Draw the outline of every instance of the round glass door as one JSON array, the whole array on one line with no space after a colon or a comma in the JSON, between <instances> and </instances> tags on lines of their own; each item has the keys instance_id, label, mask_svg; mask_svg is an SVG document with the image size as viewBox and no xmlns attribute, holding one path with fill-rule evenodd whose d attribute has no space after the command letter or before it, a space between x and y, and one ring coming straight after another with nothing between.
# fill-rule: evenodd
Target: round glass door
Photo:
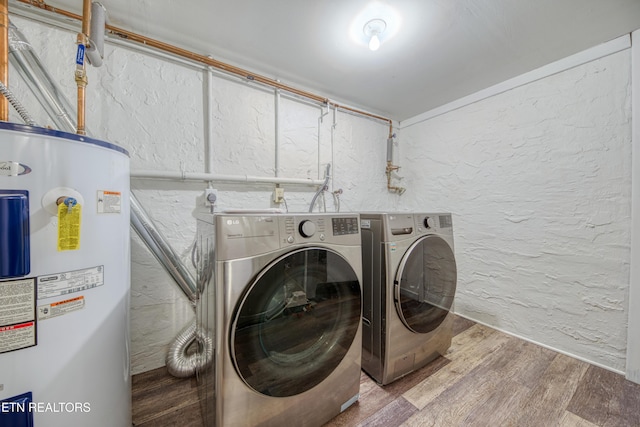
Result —
<instances>
[{"instance_id":1,"label":"round glass door","mask_svg":"<svg viewBox=\"0 0 640 427\"><path fill-rule=\"evenodd\" d=\"M435 235L429 235L417 240L407 251L401 262L396 278L395 291L395 301L398 314L405 325L415 333L428 333L434 330L443 322L453 303L456 288L457 276L456 264L453 252L447 242Z\"/></svg>"},{"instance_id":2,"label":"round glass door","mask_svg":"<svg viewBox=\"0 0 640 427\"><path fill-rule=\"evenodd\" d=\"M311 389L322 381L337 367L348 351L354 339L360 323L361 309L361 291L357 275L347 261L337 253L323 248L309 248L289 253L264 268L248 288L236 310L231 332L231 348L233 361L237 371L245 383L256 391L269 396L282 397L295 395Z\"/></svg>"}]
</instances>

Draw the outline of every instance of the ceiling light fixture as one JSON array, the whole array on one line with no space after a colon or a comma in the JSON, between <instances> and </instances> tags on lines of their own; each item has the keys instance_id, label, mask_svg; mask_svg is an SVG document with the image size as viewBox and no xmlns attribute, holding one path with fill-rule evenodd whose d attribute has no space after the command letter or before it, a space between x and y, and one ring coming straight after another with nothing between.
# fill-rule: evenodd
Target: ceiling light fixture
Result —
<instances>
[{"instance_id":1,"label":"ceiling light fixture","mask_svg":"<svg viewBox=\"0 0 640 427\"><path fill-rule=\"evenodd\" d=\"M365 24L363 30L365 35L369 38L369 42L368 46L371 51L376 51L380 46L380 40L379 36L384 32L387 26L385 21L381 19L372 19Z\"/></svg>"}]
</instances>

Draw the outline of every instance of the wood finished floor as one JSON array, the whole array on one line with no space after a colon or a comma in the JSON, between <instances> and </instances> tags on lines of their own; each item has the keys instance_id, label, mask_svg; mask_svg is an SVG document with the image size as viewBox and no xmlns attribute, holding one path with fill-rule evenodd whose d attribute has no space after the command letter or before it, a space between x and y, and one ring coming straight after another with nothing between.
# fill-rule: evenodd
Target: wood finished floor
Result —
<instances>
[{"instance_id":1,"label":"wood finished floor","mask_svg":"<svg viewBox=\"0 0 640 427\"><path fill-rule=\"evenodd\" d=\"M585 427L602 426L640 426L640 385L628 381L622 376L457 317L454 326L454 339L448 352L425 367L382 388L363 373L361 377L360 398L358 402L328 423L324 427L381 426L387 427L406 426L551 426ZM169 376L163 368L133 376L133 425L143 427L202 427L195 379L180 380Z\"/></svg>"}]
</instances>

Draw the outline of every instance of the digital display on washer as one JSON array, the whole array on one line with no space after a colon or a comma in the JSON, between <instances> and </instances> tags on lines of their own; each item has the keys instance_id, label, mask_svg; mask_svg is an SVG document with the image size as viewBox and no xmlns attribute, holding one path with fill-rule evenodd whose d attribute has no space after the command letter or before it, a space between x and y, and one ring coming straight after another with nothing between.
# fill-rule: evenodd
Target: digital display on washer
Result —
<instances>
[{"instance_id":1,"label":"digital display on washer","mask_svg":"<svg viewBox=\"0 0 640 427\"><path fill-rule=\"evenodd\" d=\"M332 222L333 234L335 236L353 234L358 234L359 232L358 217L347 217L345 218L332 218Z\"/></svg>"}]
</instances>

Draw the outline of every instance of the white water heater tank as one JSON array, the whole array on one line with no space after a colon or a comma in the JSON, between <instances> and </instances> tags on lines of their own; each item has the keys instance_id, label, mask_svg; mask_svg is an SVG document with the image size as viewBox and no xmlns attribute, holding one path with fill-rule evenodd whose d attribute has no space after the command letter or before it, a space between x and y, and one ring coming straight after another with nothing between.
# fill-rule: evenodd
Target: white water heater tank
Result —
<instances>
[{"instance_id":1,"label":"white water heater tank","mask_svg":"<svg viewBox=\"0 0 640 427\"><path fill-rule=\"evenodd\" d=\"M0 426L68 427L72 426L131 427L131 389L129 361L130 240L129 235L129 156L125 149L109 143L73 134L9 123L0 123Z\"/></svg>"}]
</instances>

